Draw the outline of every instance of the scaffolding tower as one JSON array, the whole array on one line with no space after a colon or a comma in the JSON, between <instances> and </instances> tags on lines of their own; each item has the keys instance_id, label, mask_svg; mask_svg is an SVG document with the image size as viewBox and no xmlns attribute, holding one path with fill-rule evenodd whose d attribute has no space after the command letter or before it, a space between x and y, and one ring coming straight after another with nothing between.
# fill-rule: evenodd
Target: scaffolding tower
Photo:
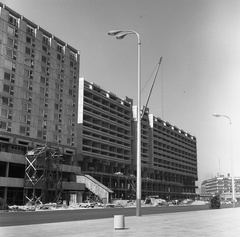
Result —
<instances>
[{"instance_id":1,"label":"scaffolding tower","mask_svg":"<svg viewBox=\"0 0 240 237\"><path fill-rule=\"evenodd\" d=\"M45 146L41 147L37 147L30 151L28 151L25 157L27 165L25 171L25 176L24 195L26 199L26 202L34 204L39 203L59 202L61 198L62 190L62 173L61 166L63 159L62 153L59 148L52 147L46 144Z\"/></svg>"}]
</instances>

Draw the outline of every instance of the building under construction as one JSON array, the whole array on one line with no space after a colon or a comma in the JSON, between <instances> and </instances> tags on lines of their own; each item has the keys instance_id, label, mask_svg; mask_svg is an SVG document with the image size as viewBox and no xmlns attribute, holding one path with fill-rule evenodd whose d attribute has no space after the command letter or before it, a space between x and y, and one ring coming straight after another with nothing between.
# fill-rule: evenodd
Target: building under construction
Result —
<instances>
[{"instance_id":1,"label":"building under construction","mask_svg":"<svg viewBox=\"0 0 240 237\"><path fill-rule=\"evenodd\" d=\"M136 110L136 106L133 106L133 102L130 98L121 99L111 92L105 90L93 83L88 82L82 78L79 80L79 109L77 138L78 144L78 153L81 154L79 162L83 173L90 175L109 188L114 191L113 197L118 198L129 199L135 197L136 177ZM141 126L141 158L142 180L142 198L152 195L167 199L195 198L195 182L197 179L197 159L196 138L188 133L149 113L149 109L145 108L142 115Z\"/></svg>"},{"instance_id":2,"label":"building under construction","mask_svg":"<svg viewBox=\"0 0 240 237\"><path fill-rule=\"evenodd\" d=\"M79 77L79 51L18 13L4 5L0 3L0 95L0 195L9 205L30 202L57 202L63 200L79 202L87 198L95 198L105 202L110 202L112 198L134 199L136 187L136 160L137 108L131 98L120 99L117 95ZM141 129L142 198L152 195L167 199L194 198L195 194L195 182L197 178L197 159L196 138L188 133L154 115L150 114L150 109L146 108L142 110Z\"/></svg>"}]
</instances>

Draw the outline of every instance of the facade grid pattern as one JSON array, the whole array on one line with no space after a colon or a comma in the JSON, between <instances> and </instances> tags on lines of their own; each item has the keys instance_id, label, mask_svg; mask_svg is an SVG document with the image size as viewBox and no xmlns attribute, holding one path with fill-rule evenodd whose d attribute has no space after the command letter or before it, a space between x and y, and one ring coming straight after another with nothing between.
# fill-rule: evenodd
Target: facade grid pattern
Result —
<instances>
[{"instance_id":1,"label":"facade grid pattern","mask_svg":"<svg viewBox=\"0 0 240 237\"><path fill-rule=\"evenodd\" d=\"M47 144L57 147L62 151L64 158L65 172L63 172L63 180L75 182L75 174L65 167L74 165L74 158L76 155L76 135L78 86L79 70L79 54L77 50L51 34L26 18L4 5L0 3L0 38L1 42L0 51L0 91L1 95L0 102L0 143L1 147L0 154L0 167L1 171L0 194L9 204L23 202L24 172L26 163L24 159L27 152L33 148Z\"/></svg>"}]
</instances>

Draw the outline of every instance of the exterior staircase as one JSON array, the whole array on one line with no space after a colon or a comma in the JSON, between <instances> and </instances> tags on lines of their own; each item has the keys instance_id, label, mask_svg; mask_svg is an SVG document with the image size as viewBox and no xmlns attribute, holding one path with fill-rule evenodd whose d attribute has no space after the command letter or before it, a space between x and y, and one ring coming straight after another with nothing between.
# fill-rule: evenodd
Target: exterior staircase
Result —
<instances>
[{"instance_id":1,"label":"exterior staircase","mask_svg":"<svg viewBox=\"0 0 240 237\"><path fill-rule=\"evenodd\" d=\"M113 191L95 179L91 176L86 174L80 174L82 175L77 175L77 183L84 183L87 189L88 189L93 193L99 197L103 202L104 203L109 203L109 197L112 192L113 194Z\"/></svg>"}]
</instances>

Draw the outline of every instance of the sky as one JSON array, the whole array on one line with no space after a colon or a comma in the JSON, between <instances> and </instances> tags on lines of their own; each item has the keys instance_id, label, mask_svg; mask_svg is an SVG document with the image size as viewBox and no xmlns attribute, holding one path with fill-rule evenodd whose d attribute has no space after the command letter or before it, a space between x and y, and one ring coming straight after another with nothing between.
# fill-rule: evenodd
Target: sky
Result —
<instances>
[{"instance_id":1,"label":"sky","mask_svg":"<svg viewBox=\"0 0 240 237\"><path fill-rule=\"evenodd\" d=\"M162 61L148 105L150 113L195 136L197 141L198 177L197 185L201 185L203 180L214 177L218 174L228 175L233 167L235 177L240 175L240 110L240 30L239 26L240 18L240 0L234 0L1 0L4 4L80 51L80 76L104 89L112 92L121 98L131 97L137 105L137 35L129 35L120 41L107 34L110 30L135 30L141 37L141 95L142 105L145 105L149 94L158 61L162 56ZM219 113L227 116L231 119L224 117L214 118L211 113Z\"/></svg>"}]
</instances>

